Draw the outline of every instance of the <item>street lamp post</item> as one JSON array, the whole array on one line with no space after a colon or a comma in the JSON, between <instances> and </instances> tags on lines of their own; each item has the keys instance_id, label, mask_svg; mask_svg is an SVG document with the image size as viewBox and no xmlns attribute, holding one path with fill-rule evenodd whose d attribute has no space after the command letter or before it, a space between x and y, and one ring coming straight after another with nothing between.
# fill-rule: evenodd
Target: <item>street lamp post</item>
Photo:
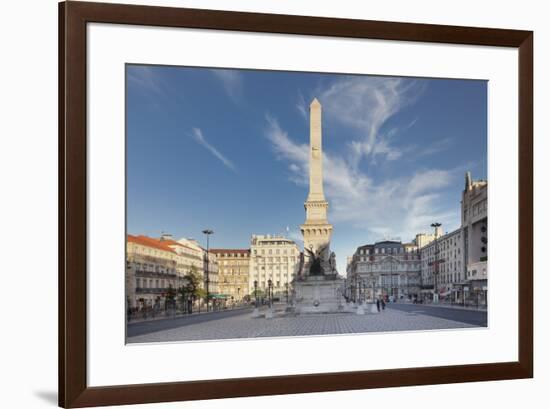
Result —
<instances>
[{"instance_id":1,"label":"street lamp post","mask_svg":"<svg viewBox=\"0 0 550 409\"><path fill-rule=\"evenodd\" d=\"M268 308L265 315L266 319L272 319L273 317L273 310L272 306L273 300L272 301L273 286L273 282L270 278L268 281Z\"/></svg>"},{"instance_id":2,"label":"street lamp post","mask_svg":"<svg viewBox=\"0 0 550 409\"><path fill-rule=\"evenodd\" d=\"M363 278L358 278L357 282L358 298L358 303L356 311L357 316L358 315L363 315L365 314L364 301L364 282Z\"/></svg>"},{"instance_id":3,"label":"street lamp post","mask_svg":"<svg viewBox=\"0 0 550 409\"><path fill-rule=\"evenodd\" d=\"M439 271L439 264L441 260L439 260L439 250L438 233L437 229L441 226L441 223L435 222L430 225L434 228L435 246L435 259L433 263L434 269L434 298L433 302L437 303L439 301L439 297L437 285L437 279Z\"/></svg>"},{"instance_id":4,"label":"street lamp post","mask_svg":"<svg viewBox=\"0 0 550 409\"><path fill-rule=\"evenodd\" d=\"M376 281L377 279L375 275L373 273L371 278L372 280L372 299L373 303L376 303Z\"/></svg>"},{"instance_id":5,"label":"street lamp post","mask_svg":"<svg viewBox=\"0 0 550 409\"><path fill-rule=\"evenodd\" d=\"M356 269L353 275L353 291L352 289L353 297L353 302L356 303L360 300L357 299L357 286L359 283L359 278L357 274L357 270Z\"/></svg>"},{"instance_id":6,"label":"street lamp post","mask_svg":"<svg viewBox=\"0 0 550 409\"><path fill-rule=\"evenodd\" d=\"M258 286L258 282L256 279L254 282L254 293L255 303L254 310L252 316L255 318L259 317L258 301L257 290Z\"/></svg>"},{"instance_id":7,"label":"street lamp post","mask_svg":"<svg viewBox=\"0 0 550 409\"><path fill-rule=\"evenodd\" d=\"M376 283L376 277L374 273L371 273L370 278L370 279L372 286L372 299L371 312L373 313L377 313L378 311L377 307L376 306L375 289Z\"/></svg>"},{"instance_id":8,"label":"street lamp post","mask_svg":"<svg viewBox=\"0 0 550 409\"><path fill-rule=\"evenodd\" d=\"M393 257L394 256L390 255L390 292L389 290L390 297L392 297L394 296L394 292L395 286L394 288L393 263Z\"/></svg>"},{"instance_id":9,"label":"street lamp post","mask_svg":"<svg viewBox=\"0 0 550 409\"><path fill-rule=\"evenodd\" d=\"M205 287L206 291L206 310L208 313L209 309L209 295L210 297L209 290L209 236L214 233L213 230L207 229L206 229L201 232L206 235L207 242L206 261Z\"/></svg>"},{"instance_id":10,"label":"street lamp post","mask_svg":"<svg viewBox=\"0 0 550 409\"><path fill-rule=\"evenodd\" d=\"M268 282L268 295L267 293L268 301L268 307L271 308L272 306L272 287L273 283L271 279L269 279Z\"/></svg>"},{"instance_id":11,"label":"street lamp post","mask_svg":"<svg viewBox=\"0 0 550 409\"><path fill-rule=\"evenodd\" d=\"M344 281L343 292L343 296L346 301L347 304L347 278L345 278Z\"/></svg>"},{"instance_id":12,"label":"street lamp post","mask_svg":"<svg viewBox=\"0 0 550 409\"><path fill-rule=\"evenodd\" d=\"M287 281L285 284L286 301L287 306L289 302L289 294L288 289L289 285Z\"/></svg>"}]
</instances>

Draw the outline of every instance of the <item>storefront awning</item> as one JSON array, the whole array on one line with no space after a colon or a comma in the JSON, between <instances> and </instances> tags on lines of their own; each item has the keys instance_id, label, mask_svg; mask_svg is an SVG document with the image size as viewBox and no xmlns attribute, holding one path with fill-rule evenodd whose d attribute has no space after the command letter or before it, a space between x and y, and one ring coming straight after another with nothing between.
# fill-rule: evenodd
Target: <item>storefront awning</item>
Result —
<instances>
[{"instance_id":1,"label":"storefront awning","mask_svg":"<svg viewBox=\"0 0 550 409\"><path fill-rule=\"evenodd\" d=\"M230 295L226 294L211 294L210 293L209 298L214 299L227 299L231 297Z\"/></svg>"}]
</instances>

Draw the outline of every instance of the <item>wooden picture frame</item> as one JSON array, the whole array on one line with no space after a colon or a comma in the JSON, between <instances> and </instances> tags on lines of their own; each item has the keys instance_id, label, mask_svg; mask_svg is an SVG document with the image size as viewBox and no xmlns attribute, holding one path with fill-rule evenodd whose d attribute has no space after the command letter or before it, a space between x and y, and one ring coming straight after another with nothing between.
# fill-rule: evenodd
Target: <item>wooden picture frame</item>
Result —
<instances>
[{"instance_id":1,"label":"wooden picture frame","mask_svg":"<svg viewBox=\"0 0 550 409\"><path fill-rule=\"evenodd\" d=\"M59 405L63 407L81 407L268 395L463 382L529 378L533 375L533 33L529 31L357 20L144 6L80 2L59 3ZM122 24L323 36L476 45L518 48L519 52L519 126L518 130L519 162L519 296L518 361L514 362L411 368L234 379L97 387L87 386L87 314L86 310L87 238L87 170L86 24L92 22Z\"/></svg>"}]
</instances>

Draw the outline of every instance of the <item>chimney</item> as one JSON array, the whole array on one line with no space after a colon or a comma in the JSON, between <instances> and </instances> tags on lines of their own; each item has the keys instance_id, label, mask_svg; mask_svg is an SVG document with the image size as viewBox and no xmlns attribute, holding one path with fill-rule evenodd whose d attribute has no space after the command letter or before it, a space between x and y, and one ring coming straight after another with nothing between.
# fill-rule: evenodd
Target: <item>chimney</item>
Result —
<instances>
[{"instance_id":1,"label":"chimney","mask_svg":"<svg viewBox=\"0 0 550 409\"><path fill-rule=\"evenodd\" d=\"M467 191L471 190L472 186L471 172L469 171L467 171L465 175L465 190Z\"/></svg>"}]
</instances>

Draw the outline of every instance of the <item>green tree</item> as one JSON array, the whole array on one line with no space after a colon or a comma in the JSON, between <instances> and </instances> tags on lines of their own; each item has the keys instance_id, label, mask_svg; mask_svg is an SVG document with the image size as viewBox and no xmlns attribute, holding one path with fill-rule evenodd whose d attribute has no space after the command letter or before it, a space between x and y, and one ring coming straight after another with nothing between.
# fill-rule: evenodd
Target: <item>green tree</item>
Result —
<instances>
[{"instance_id":1,"label":"green tree","mask_svg":"<svg viewBox=\"0 0 550 409\"><path fill-rule=\"evenodd\" d=\"M267 295L267 293L259 288L258 288L256 292L256 294L253 288L249 295L252 300L256 299L255 298L255 295L257 295L258 299L265 298Z\"/></svg>"},{"instance_id":2,"label":"green tree","mask_svg":"<svg viewBox=\"0 0 550 409\"><path fill-rule=\"evenodd\" d=\"M207 294L205 289L202 288L198 288L196 292L196 295L198 298L202 298L206 299Z\"/></svg>"},{"instance_id":3,"label":"green tree","mask_svg":"<svg viewBox=\"0 0 550 409\"><path fill-rule=\"evenodd\" d=\"M190 271L188 273L184 278L186 279L185 291L187 295L192 296L199 297L201 278L200 274L198 272L196 267L192 266Z\"/></svg>"},{"instance_id":4,"label":"green tree","mask_svg":"<svg viewBox=\"0 0 550 409\"><path fill-rule=\"evenodd\" d=\"M184 276L185 284L178 289L179 298L183 309L189 313L192 313L192 299L198 299L205 296L204 292L200 286L202 279L196 267L192 266L189 272Z\"/></svg>"},{"instance_id":5,"label":"green tree","mask_svg":"<svg viewBox=\"0 0 550 409\"><path fill-rule=\"evenodd\" d=\"M172 286L170 283L168 290L167 288L166 297L166 301L171 302L173 302L175 299L176 295L176 291Z\"/></svg>"}]
</instances>

